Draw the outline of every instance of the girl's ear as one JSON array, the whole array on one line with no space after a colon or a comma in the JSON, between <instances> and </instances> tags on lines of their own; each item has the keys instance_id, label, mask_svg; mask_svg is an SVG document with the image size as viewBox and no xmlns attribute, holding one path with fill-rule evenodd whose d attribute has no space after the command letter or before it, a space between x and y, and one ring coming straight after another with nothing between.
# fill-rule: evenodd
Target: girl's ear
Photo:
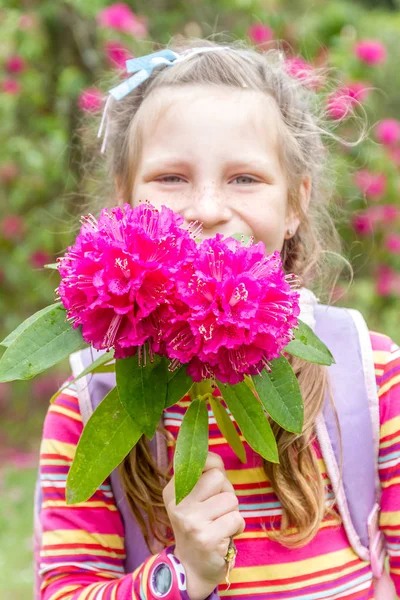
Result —
<instances>
[{"instance_id":1,"label":"girl's ear","mask_svg":"<svg viewBox=\"0 0 400 600\"><path fill-rule=\"evenodd\" d=\"M303 179L300 185L299 190L299 200L302 213L307 213L309 205L310 199L312 182L311 177L307 175ZM290 239L296 232L300 224L300 220L296 210L295 212L292 207L288 207L285 223L285 239Z\"/></svg>"}]
</instances>

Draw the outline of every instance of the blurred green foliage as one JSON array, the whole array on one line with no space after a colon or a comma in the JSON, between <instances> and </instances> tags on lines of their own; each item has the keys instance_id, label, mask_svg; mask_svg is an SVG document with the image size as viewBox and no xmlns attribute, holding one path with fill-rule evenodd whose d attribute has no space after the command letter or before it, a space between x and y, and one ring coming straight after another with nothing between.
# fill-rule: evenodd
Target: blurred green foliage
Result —
<instances>
[{"instance_id":1,"label":"blurred green foliage","mask_svg":"<svg viewBox=\"0 0 400 600\"><path fill-rule=\"evenodd\" d=\"M1 84L0 115L2 124L0 152L0 306L2 338L33 312L52 302L59 273L43 268L43 264L54 261L73 240L82 201L85 173L81 170L82 147L77 131L88 115L80 107L79 98L85 89L96 87L111 67L107 44L115 41L137 56L151 52L174 37L187 36L204 37L223 32L231 39L249 38L250 27L256 24L268 27L288 53L302 56L313 65L332 67L337 83L363 82L370 91L362 102L371 128L369 138L357 147L345 147L339 143L332 145L332 168L337 170L336 204L345 214L339 225L345 244L345 251L354 268L354 282L348 290L348 280L338 284L334 297L342 304L359 308L372 328L390 335L399 343L400 250L388 248L387 237L399 234L399 217L385 218L366 233L352 224L352 216L375 207L392 206L400 210L399 192L400 144L389 147L377 143L373 127L379 120L400 118L399 52L400 16L395 3L353 2L334 0L205 0L201 2L177 0L127 1L128 6L147 32L143 36L99 25L99 12L113 4L103 0L81 1L9 1L0 3L0 31L2 43L0 53ZM3 412L3 443L28 444L27 429L12 425L25 420L36 437L48 399L62 379L63 364L60 371L42 377L33 389L33 381L0 388L0 402ZM354 174L359 168L384 175L387 180L386 191L377 199L362 193L354 181ZM360 61L354 54L354 44L363 39L379 40L386 48L387 58L382 64L371 66ZM349 140L357 137L358 119L344 119L335 132Z\"/></svg>"}]
</instances>

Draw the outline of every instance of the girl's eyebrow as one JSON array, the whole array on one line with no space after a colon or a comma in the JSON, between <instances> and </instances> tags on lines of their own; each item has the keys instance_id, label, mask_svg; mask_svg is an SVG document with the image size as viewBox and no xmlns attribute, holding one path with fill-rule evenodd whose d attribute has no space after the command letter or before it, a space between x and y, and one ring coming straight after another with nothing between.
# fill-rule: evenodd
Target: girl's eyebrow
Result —
<instances>
[{"instance_id":1,"label":"girl's eyebrow","mask_svg":"<svg viewBox=\"0 0 400 600\"><path fill-rule=\"evenodd\" d=\"M270 171L272 170L274 166L272 162L268 160L264 160L259 157L244 157L246 158L228 159L224 164L225 167L245 169L256 169ZM179 167L190 168L196 165L196 161L192 161L179 157L172 157L169 155L149 160L144 162L144 168L151 170L162 167L166 168Z\"/></svg>"}]
</instances>

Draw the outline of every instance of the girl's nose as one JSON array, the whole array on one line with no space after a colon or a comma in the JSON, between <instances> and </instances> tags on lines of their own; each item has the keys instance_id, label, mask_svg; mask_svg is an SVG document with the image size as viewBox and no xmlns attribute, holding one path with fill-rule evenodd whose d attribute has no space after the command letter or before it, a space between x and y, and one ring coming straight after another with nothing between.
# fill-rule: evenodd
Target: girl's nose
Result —
<instances>
[{"instance_id":1,"label":"girl's nose","mask_svg":"<svg viewBox=\"0 0 400 600\"><path fill-rule=\"evenodd\" d=\"M217 229L222 225L229 222L232 217L232 212L229 204L229 200L209 189L199 194L195 194L186 207L181 213L187 222L194 221L200 221L203 225L203 230L212 230Z\"/></svg>"}]
</instances>

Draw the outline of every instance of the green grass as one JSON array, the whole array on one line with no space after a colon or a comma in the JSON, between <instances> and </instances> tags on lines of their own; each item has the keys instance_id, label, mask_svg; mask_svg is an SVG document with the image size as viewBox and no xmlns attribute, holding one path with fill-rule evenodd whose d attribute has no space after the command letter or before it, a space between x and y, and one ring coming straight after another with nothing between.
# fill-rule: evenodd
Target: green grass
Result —
<instances>
[{"instance_id":1,"label":"green grass","mask_svg":"<svg viewBox=\"0 0 400 600\"><path fill-rule=\"evenodd\" d=\"M5 466L0 473L0 600L31 600L33 593L33 554L32 550L33 514L33 495L37 472L37 468L17 468Z\"/></svg>"}]
</instances>

